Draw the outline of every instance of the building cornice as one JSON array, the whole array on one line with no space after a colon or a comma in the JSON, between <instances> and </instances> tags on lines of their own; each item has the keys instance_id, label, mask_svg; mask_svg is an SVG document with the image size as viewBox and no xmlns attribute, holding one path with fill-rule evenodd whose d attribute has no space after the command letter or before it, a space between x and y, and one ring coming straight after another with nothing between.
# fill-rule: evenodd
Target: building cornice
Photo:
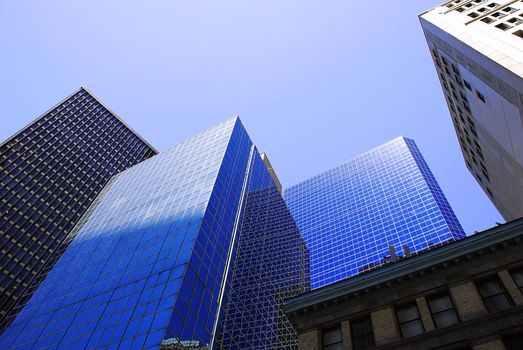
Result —
<instances>
[{"instance_id":1,"label":"building cornice","mask_svg":"<svg viewBox=\"0 0 523 350\"><path fill-rule=\"evenodd\" d=\"M419 272L426 270L434 270L437 265L444 264L448 265L448 261L459 261L464 258L468 260L472 259L486 250L504 249L512 245L523 241L523 218L505 224L497 226L455 242L449 244L394 263L389 264L381 268L346 279L311 291L288 300L285 305L285 311L289 314L299 312L318 305L325 304L340 298L345 298L352 294L358 294L362 291L368 291L372 288L377 288L392 281L414 275Z\"/></svg>"}]
</instances>

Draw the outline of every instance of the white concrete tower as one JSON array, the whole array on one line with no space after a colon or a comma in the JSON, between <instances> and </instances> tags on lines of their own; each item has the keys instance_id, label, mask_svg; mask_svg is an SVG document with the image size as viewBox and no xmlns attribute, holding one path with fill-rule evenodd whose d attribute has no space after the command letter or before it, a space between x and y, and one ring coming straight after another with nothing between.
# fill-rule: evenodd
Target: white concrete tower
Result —
<instances>
[{"instance_id":1,"label":"white concrete tower","mask_svg":"<svg viewBox=\"0 0 523 350\"><path fill-rule=\"evenodd\" d=\"M523 1L481 0L453 0L420 15L420 19L455 128L467 167L505 219L509 221L523 216Z\"/></svg>"}]
</instances>

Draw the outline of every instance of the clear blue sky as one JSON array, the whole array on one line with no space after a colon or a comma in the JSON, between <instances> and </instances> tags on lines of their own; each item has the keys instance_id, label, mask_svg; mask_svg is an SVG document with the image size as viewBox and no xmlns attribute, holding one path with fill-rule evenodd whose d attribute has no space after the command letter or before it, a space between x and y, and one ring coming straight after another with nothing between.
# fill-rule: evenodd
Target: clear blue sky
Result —
<instances>
[{"instance_id":1,"label":"clear blue sky","mask_svg":"<svg viewBox=\"0 0 523 350\"><path fill-rule=\"evenodd\" d=\"M418 20L417 15L443 1L404 0L400 1L297 1L293 0L151 1L20 1L0 0L0 93L1 117L0 140L3 140L81 86L88 88L161 151L205 128L234 115L240 115L258 148L267 152L284 186L290 186L399 135L415 139L467 233L488 228L502 219L466 169Z\"/></svg>"}]
</instances>

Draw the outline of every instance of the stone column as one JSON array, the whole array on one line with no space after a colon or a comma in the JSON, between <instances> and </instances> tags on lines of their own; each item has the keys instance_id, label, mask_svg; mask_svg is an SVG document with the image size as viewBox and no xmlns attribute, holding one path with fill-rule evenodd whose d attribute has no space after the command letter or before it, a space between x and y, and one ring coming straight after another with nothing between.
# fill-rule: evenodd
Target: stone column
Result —
<instances>
[{"instance_id":1,"label":"stone column","mask_svg":"<svg viewBox=\"0 0 523 350\"><path fill-rule=\"evenodd\" d=\"M343 349L346 350L353 350L352 344L351 333L350 325L349 321L342 321L341 323L341 327L343 343Z\"/></svg>"},{"instance_id":2,"label":"stone column","mask_svg":"<svg viewBox=\"0 0 523 350\"><path fill-rule=\"evenodd\" d=\"M299 334L299 349L302 350L320 350L319 343L319 334L318 330L312 330Z\"/></svg>"},{"instance_id":3,"label":"stone column","mask_svg":"<svg viewBox=\"0 0 523 350\"><path fill-rule=\"evenodd\" d=\"M426 297L418 297L416 300L417 306L423 323L424 327L427 332L435 329L435 327L430 311L428 304L425 298Z\"/></svg>"},{"instance_id":4,"label":"stone column","mask_svg":"<svg viewBox=\"0 0 523 350\"><path fill-rule=\"evenodd\" d=\"M461 320L464 321L472 319L478 317L487 313L487 310L478 291L472 280L464 283L451 287L450 290L454 300L457 312L459 315Z\"/></svg>"},{"instance_id":5,"label":"stone column","mask_svg":"<svg viewBox=\"0 0 523 350\"><path fill-rule=\"evenodd\" d=\"M371 313L371 318L373 326L374 334L377 346L383 345L399 339L399 333L396 324L395 320L394 311L392 308L387 308Z\"/></svg>"},{"instance_id":6,"label":"stone column","mask_svg":"<svg viewBox=\"0 0 523 350\"><path fill-rule=\"evenodd\" d=\"M507 270L503 270L498 272L498 275L504 286L516 305L523 305L523 295Z\"/></svg>"}]
</instances>

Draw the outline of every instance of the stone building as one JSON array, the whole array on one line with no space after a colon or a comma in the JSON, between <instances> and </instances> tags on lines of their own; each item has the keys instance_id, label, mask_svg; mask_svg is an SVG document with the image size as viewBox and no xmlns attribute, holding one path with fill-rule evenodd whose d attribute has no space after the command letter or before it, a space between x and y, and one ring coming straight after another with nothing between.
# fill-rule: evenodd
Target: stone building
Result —
<instances>
[{"instance_id":1,"label":"stone building","mask_svg":"<svg viewBox=\"0 0 523 350\"><path fill-rule=\"evenodd\" d=\"M507 222L523 216L523 122L523 2L514 0L450 0L420 15L420 20L456 133L467 168Z\"/></svg>"},{"instance_id":2,"label":"stone building","mask_svg":"<svg viewBox=\"0 0 523 350\"><path fill-rule=\"evenodd\" d=\"M384 264L373 270L311 291L286 301L286 312L300 335L300 349L307 350L413 349L494 350L523 349L523 218L490 229L447 245Z\"/></svg>"}]
</instances>

